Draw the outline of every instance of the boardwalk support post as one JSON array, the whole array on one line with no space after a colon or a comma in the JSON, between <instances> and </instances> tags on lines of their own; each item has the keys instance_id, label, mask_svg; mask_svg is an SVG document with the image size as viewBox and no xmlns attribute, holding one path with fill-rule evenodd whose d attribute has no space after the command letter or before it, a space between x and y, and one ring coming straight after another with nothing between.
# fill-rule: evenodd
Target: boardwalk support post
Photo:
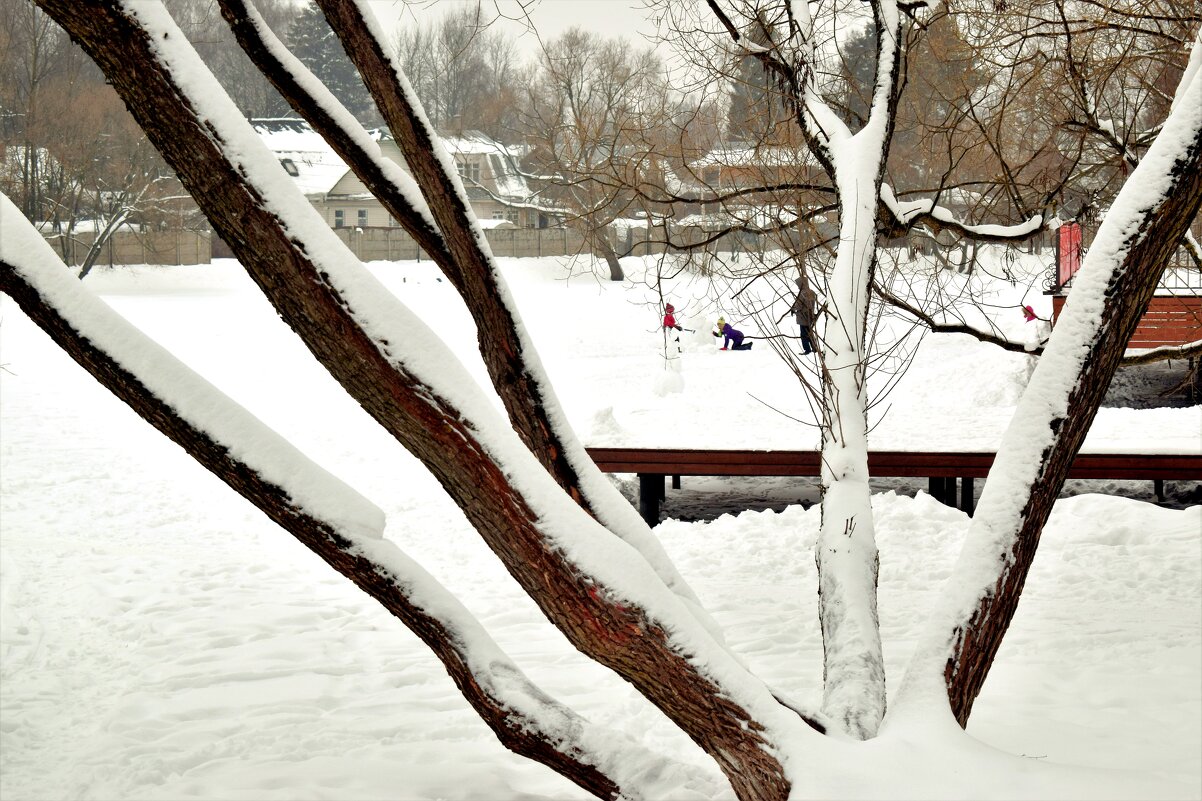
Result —
<instances>
[{"instance_id":1,"label":"boardwalk support post","mask_svg":"<svg viewBox=\"0 0 1202 801\"><path fill-rule=\"evenodd\" d=\"M659 522L660 504L665 495L664 476L659 474L639 473L639 508L640 514L650 527L654 527Z\"/></svg>"},{"instance_id":2,"label":"boardwalk support post","mask_svg":"<svg viewBox=\"0 0 1202 801\"><path fill-rule=\"evenodd\" d=\"M974 507L974 478L966 476L960 479L961 483L960 488L960 507L969 517L973 517Z\"/></svg>"}]
</instances>

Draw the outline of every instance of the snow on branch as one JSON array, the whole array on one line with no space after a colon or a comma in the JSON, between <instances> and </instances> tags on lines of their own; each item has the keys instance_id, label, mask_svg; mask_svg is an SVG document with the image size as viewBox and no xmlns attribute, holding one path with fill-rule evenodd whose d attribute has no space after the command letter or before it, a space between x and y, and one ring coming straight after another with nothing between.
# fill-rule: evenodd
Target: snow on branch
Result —
<instances>
[{"instance_id":1,"label":"snow on branch","mask_svg":"<svg viewBox=\"0 0 1202 801\"><path fill-rule=\"evenodd\" d=\"M522 324L517 305L491 253L450 156L437 145L433 129L396 56L383 43L385 38L372 12L357 0L322 0L322 9L363 77L430 202L431 211L442 231L469 233L448 238L451 259L464 284L459 287L480 329L491 333L480 340L485 363L518 433L552 476L612 533L639 551L672 591L691 607L700 622L721 642L721 633L640 516L595 465L570 426L538 355L537 347Z\"/></svg>"},{"instance_id":2,"label":"snow on branch","mask_svg":"<svg viewBox=\"0 0 1202 801\"><path fill-rule=\"evenodd\" d=\"M0 289L9 295L83 367L157 429L381 603L433 649L468 700L507 746L541 761L569 765L584 788L603 796L636 797L645 776L682 772L686 769L646 750L624 735L593 725L534 685L501 649L459 600L391 542L383 539L384 512L309 459L253 415L202 378L85 289L5 196L0 194Z\"/></svg>"},{"instance_id":3,"label":"snow on branch","mask_svg":"<svg viewBox=\"0 0 1202 801\"><path fill-rule=\"evenodd\" d=\"M969 335L980 341L998 346L1007 351L1024 353L1028 355L1038 355L1042 353L1042 347L1033 347L1029 344L1008 338L966 323L952 323L942 322L913 304L899 297L874 280L873 291L885 302L918 320L934 333L956 333Z\"/></svg>"},{"instance_id":4,"label":"snow on branch","mask_svg":"<svg viewBox=\"0 0 1202 801\"><path fill-rule=\"evenodd\" d=\"M622 537L638 546L670 585L693 604L697 600L637 515L597 470L565 422L533 346L517 321L516 310L482 235L457 239L457 249L447 245L414 178L380 154L376 144L319 81L276 38L252 6L240 0L220 0L223 11L243 49L289 101L339 153L369 189L415 237L461 293L473 300L468 304L479 327L494 332L480 343L494 383L520 431L535 431L551 440L530 442L534 452L567 460L549 465L570 486L579 486L589 506ZM477 224L453 169L433 154L425 161L434 162L442 180L457 191L441 195L458 199L458 221L469 227ZM400 97L411 113L411 122L432 132L416 98L403 83L375 88ZM364 74L400 74L399 65L389 64L387 69ZM443 214L442 224L455 224Z\"/></svg>"},{"instance_id":5,"label":"snow on branch","mask_svg":"<svg viewBox=\"0 0 1202 801\"><path fill-rule=\"evenodd\" d=\"M1183 80L1162 131L1117 195L1081 265L1056 326L1002 440L956 566L915 654L893 709L925 716L938 707L949 709L964 727L1011 619L1038 546L1041 531L1127 344L1150 300L1171 253L1164 243L1178 241L1202 205L1202 80Z\"/></svg>"},{"instance_id":6,"label":"snow on branch","mask_svg":"<svg viewBox=\"0 0 1202 801\"><path fill-rule=\"evenodd\" d=\"M252 3L241 0L219 0L220 7L242 49L296 111L320 133L393 216L431 257L445 261L446 246L415 180L390 159L383 157L375 140L316 76L286 48L266 23Z\"/></svg>"},{"instance_id":7,"label":"snow on branch","mask_svg":"<svg viewBox=\"0 0 1202 801\"><path fill-rule=\"evenodd\" d=\"M912 17L922 11L933 12L943 7L944 3L940 0L900 0L897 5L898 9L904 13Z\"/></svg>"},{"instance_id":8,"label":"snow on branch","mask_svg":"<svg viewBox=\"0 0 1202 801\"><path fill-rule=\"evenodd\" d=\"M357 539L382 537L384 514L371 502L305 457L300 451L167 352L85 290L42 237L5 195L0 193L0 260L3 264L5 290L11 294L16 283L27 286L30 293L62 319L64 327L114 364L114 368L136 378L142 391L152 397L171 416L181 418L230 458L246 466L266 483L275 487L304 514L328 521L339 530L353 533Z\"/></svg>"},{"instance_id":9,"label":"snow on branch","mask_svg":"<svg viewBox=\"0 0 1202 801\"><path fill-rule=\"evenodd\" d=\"M791 0L787 7L791 20L789 33L784 44L769 41L767 45L755 43L741 34L736 24L716 0L706 0L706 4L739 50L745 55L756 58L794 107L795 117L810 149L830 175L834 175L833 142L850 138L849 129L822 97L816 86L812 23L806 0ZM785 56L783 51L788 51L792 58Z\"/></svg>"},{"instance_id":10,"label":"snow on branch","mask_svg":"<svg viewBox=\"0 0 1202 801\"><path fill-rule=\"evenodd\" d=\"M1163 346L1131 353L1125 356L1122 363L1126 366L1151 363L1159 361L1198 359L1202 354L1202 339L1175 346Z\"/></svg>"},{"instance_id":11,"label":"snow on branch","mask_svg":"<svg viewBox=\"0 0 1202 801\"><path fill-rule=\"evenodd\" d=\"M878 284L874 282L873 289L880 298L901 311L914 317L934 333L956 333L969 335L982 342L995 345L1005 350L1038 357L1044 353L1044 346L1011 339L966 323L952 323L942 322ZM1133 366L1163 361L1193 359L1202 356L1202 340L1175 346L1163 346L1150 349L1127 352L1119 363L1123 366Z\"/></svg>"},{"instance_id":12,"label":"snow on branch","mask_svg":"<svg viewBox=\"0 0 1202 801\"><path fill-rule=\"evenodd\" d=\"M725 647L677 588L671 588L642 552L598 523L557 483L439 336L368 274L302 195L207 69L161 5L131 0L38 0L99 64L145 131L277 309L318 360L357 402L432 472L511 575L579 650L622 675L705 749L737 788L770 787L782 793L802 777L795 763L777 756L779 748L817 736L821 725L787 707ZM341 0L322 0L323 9L358 17L364 9ZM456 224L443 227L448 240L472 237L472 227ZM379 41L354 42L380 53Z\"/></svg>"},{"instance_id":13,"label":"snow on branch","mask_svg":"<svg viewBox=\"0 0 1202 801\"><path fill-rule=\"evenodd\" d=\"M919 224L927 224L936 230L943 229L951 230L967 238L981 241L1002 243L1024 240L1046 228L1051 221L1045 219L1043 215L1035 215L1024 222L1014 225L972 224L961 222L950 209L937 205L932 198L913 201L899 201L888 184L882 183L880 193L881 207L888 216L886 223L892 222L887 228L902 231L908 230Z\"/></svg>"}]
</instances>

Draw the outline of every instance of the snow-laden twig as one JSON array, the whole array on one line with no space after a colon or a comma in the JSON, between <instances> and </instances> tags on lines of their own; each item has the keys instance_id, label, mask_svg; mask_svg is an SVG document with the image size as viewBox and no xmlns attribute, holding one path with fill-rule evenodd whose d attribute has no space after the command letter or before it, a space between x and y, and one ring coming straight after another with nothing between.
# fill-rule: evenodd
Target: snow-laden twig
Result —
<instances>
[{"instance_id":1,"label":"snow-laden twig","mask_svg":"<svg viewBox=\"0 0 1202 801\"><path fill-rule=\"evenodd\" d=\"M939 205L931 198L912 201L901 201L897 199L891 186L883 183L881 187L880 197L882 205L899 228L908 229L926 223L937 229L947 229L967 238L980 241L1001 243L1025 240L1042 230L1046 230L1052 221L1041 215L1035 215L1021 223L1013 225L979 224L966 223L958 218L951 210Z\"/></svg>"}]
</instances>

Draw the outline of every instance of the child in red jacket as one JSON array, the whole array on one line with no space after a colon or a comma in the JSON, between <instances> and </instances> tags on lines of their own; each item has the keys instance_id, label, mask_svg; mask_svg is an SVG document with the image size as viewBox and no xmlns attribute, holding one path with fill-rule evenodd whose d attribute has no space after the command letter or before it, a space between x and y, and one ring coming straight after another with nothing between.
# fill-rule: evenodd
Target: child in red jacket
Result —
<instances>
[{"instance_id":1,"label":"child in red jacket","mask_svg":"<svg viewBox=\"0 0 1202 801\"><path fill-rule=\"evenodd\" d=\"M665 306L665 313L663 319L663 328L673 328L678 331L684 330L676 321L674 314L674 306L670 303Z\"/></svg>"}]
</instances>

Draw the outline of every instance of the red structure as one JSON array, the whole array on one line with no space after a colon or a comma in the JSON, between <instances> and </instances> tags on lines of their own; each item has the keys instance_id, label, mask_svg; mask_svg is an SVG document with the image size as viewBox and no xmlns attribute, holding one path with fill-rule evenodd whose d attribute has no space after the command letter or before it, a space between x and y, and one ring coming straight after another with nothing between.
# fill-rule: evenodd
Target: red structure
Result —
<instances>
[{"instance_id":1,"label":"red structure","mask_svg":"<svg viewBox=\"0 0 1202 801\"><path fill-rule=\"evenodd\" d=\"M1128 348L1150 349L1165 346L1176 346L1202 340L1202 297L1199 293L1200 287L1190 286L1192 282L1175 280L1158 289L1136 331L1128 342ZM1081 225L1075 222L1067 222L1058 229L1056 241L1056 283L1047 294L1053 295L1053 321L1057 320L1065 301L1069 284L1081 265L1084 250ZM1166 280L1171 273L1166 271Z\"/></svg>"},{"instance_id":2,"label":"red structure","mask_svg":"<svg viewBox=\"0 0 1202 801\"><path fill-rule=\"evenodd\" d=\"M1057 267L1057 278L1059 287L1065 287L1080 267L1082 255L1082 233L1080 224L1076 222L1066 222L1059 227L1056 243Z\"/></svg>"}]
</instances>

